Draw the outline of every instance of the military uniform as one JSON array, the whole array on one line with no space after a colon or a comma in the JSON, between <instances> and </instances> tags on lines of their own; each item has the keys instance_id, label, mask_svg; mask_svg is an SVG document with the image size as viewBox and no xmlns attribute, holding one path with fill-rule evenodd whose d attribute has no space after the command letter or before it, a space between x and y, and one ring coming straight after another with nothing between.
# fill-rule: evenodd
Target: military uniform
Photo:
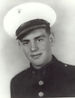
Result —
<instances>
[{"instance_id":1,"label":"military uniform","mask_svg":"<svg viewBox=\"0 0 75 98\"><path fill-rule=\"evenodd\" d=\"M65 68L65 64L64 64L60 62L53 56L53 58L51 62L50 62L45 66L41 69L39 70L34 69L32 66L32 65L26 70L17 75L16 77L12 79L11 84L11 98L33 98L48 97L54 97L69 96L75 96L75 82L74 84L75 78L75 68L73 68L69 66L66 66Z\"/></svg>"}]
</instances>

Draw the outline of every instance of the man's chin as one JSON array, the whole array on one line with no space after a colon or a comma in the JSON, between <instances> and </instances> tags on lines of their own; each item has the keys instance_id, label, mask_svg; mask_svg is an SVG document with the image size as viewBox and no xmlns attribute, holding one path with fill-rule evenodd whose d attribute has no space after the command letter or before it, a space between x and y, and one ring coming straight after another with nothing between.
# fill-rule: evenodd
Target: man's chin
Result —
<instances>
[{"instance_id":1,"label":"man's chin","mask_svg":"<svg viewBox=\"0 0 75 98\"><path fill-rule=\"evenodd\" d=\"M41 69L43 67L40 65L34 65L33 67L36 69Z\"/></svg>"},{"instance_id":2,"label":"man's chin","mask_svg":"<svg viewBox=\"0 0 75 98\"><path fill-rule=\"evenodd\" d=\"M38 61L39 62L36 62L32 63L32 65L35 69L39 69L43 67L41 66L45 65L43 64Z\"/></svg>"}]
</instances>

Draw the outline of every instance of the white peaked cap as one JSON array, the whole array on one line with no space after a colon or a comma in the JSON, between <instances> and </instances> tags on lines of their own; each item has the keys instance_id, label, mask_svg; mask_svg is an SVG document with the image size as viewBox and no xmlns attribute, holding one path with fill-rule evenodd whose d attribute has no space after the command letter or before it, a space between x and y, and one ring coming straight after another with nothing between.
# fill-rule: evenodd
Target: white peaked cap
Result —
<instances>
[{"instance_id":1,"label":"white peaked cap","mask_svg":"<svg viewBox=\"0 0 75 98\"><path fill-rule=\"evenodd\" d=\"M29 3L24 3L17 6L8 11L9 12L5 15L4 19L3 24L5 30L11 37L16 38L16 31L20 25L28 21L35 19L42 19L48 21L50 23L50 27L55 23L56 19L56 13L55 12L49 5L41 3L35 2L27 2Z\"/></svg>"}]
</instances>

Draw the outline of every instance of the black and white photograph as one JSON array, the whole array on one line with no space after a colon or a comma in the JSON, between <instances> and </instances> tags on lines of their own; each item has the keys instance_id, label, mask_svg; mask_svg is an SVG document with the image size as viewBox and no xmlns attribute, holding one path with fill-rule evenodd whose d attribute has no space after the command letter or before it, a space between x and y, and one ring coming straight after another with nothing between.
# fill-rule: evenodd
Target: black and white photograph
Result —
<instances>
[{"instance_id":1,"label":"black and white photograph","mask_svg":"<svg viewBox=\"0 0 75 98\"><path fill-rule=\"evenodd\" d=\"M53 98L67 98L65 97L70 98L75 97L75 1L73 0L10 0L12 1L7 0L3 0L1 1L0 2L0 78L0 98Z\"/></svg>"}]
</instances>

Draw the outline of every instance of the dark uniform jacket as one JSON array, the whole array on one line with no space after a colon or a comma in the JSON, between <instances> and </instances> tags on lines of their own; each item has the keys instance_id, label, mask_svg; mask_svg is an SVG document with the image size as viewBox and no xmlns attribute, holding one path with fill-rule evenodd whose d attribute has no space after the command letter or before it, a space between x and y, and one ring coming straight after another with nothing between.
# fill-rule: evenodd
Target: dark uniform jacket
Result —
<instances>
[{"instance_id":1,"label":"dark uniform jacket","mask_svg":"<svg viewBox=\"0 0 75 98\"><path fill-rule=\"evenodd\" d=\"M12 79L11 84L11 98L37 98L44 97L42 98L47 97L67 97L65 96L70 97L75 96L75 67L73 66L68 66L70 65L65 66L65 64L60 62L53 56L53 58L51 62L50 62L45 66L39 70L34 69L31 64L30 66L31 67L17 75Z\"/></svg>"}]
</instances>

